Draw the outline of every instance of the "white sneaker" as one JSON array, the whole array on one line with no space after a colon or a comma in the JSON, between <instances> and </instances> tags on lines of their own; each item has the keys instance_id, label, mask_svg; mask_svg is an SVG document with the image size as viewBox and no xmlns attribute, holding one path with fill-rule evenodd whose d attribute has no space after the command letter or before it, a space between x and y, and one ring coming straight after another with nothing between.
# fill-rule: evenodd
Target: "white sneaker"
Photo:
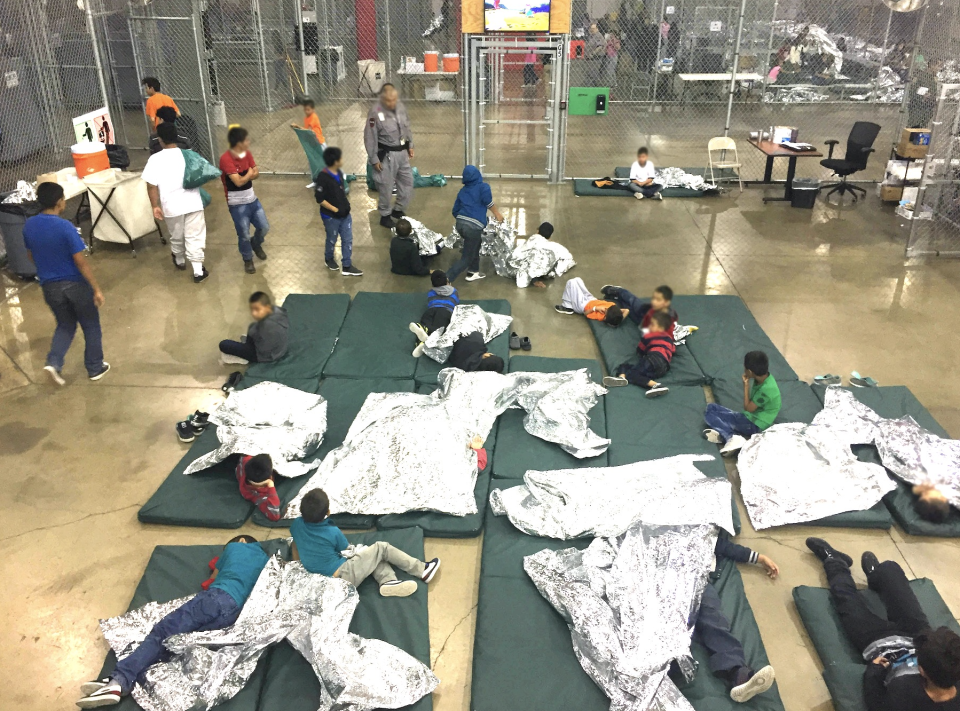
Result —
<instances>
[{"instance_id":1,"label":"white sneaker","mask_svg":"<svg viewBox=\"0 0 960 711\"><path fill-rule=\"evenodd\" d=\"M641 193L637 192L638 193L634 193L634 197L638 200L640 200L644 199L645 196Z\"/></svg>"},{"instance_id":2,"label":"white sneaker","mask_svg":"<svg viewBox=\"0 0 960 711\"><path fill-rule=\"evenodd\" d=\"M109 684L110 680L109 678L105 678L99 681L91 681L83 683L80 688L81 692L84 696L88 696L98 690Z\"/></svg>"},{"instance_id":3,"label":"white sneaker","mask_svg":"<svg viewBox=\"0 0 960 711\"><path fill-rule=\"evenodd\" d=\"M435 558L425 564L425 568L424 572L421 576L421 580L426 583L430 583L438 570L440 566L441 562L439 558Z\"/></svg>"},{"instance_id":4,"label":"white sneaker","mask_svg":"<svg viewBox=\"0 0 960 711\"><path fill-rule=\"evenodd\" d=\"M481 272L471 272L465 277L466 281L474 281L483 279L487 276Z\"/></svg>"},{"instance_id":5,"label":"white sneaker","mask_svg":"<svg viewBox=\"0 0 960 711\"><path fill-rule=\"evenodd\" d=\"M417 582L409 580L405 581L394 580L383 584L379 589L381 597L406 597L414 594L417 590Z\"/></svg>"},{"instance_id":6,"label":"white sneaker","mask_svg":"<svg viewBox=\"0 0 960 711\"><path fill-rule=\"evenodd\" d=\"M245 365L249 363L249 361L240 357L220 352L220 356L219 361L221 365L227 365L234 364Z\"/></svg>"},{"instance_id":7,"label":"white sneaker","mask_svg":"<svg viewBox=\"0 0 960 711\"><path fill-rule=\"evenodd\" d=\"M426 331L419 323L410 323L408 328L421 342L425 342L427 339L429 334Z\"/></svg>"},{"instance_id":8,"label":"white sneaker","mask_svg":"<svg viewBox=\"0 0 960 711\"><path fill-rule=\"evenodd\" d=\"M425 347L425 343L421 342L414 348L412 353L413 357L418 358L422 355Z\"/></svg>"},{"instance_id":9,"label":"white sneaker","mask_svg":"<svg viewBox=\"0 0 960 711\"><path fill-rule=\"evenodd\" d=\"M720 435L716 430L710 429L703 429L703 436L710 442L714 444L721 444L722 442Z\"/></svg>"},{"instance_id":10,"label":"white sneaker","mask_svg":"<svg viewBox=\"0 0 960 711\"><path fill-rule=\"evenodd\" d=\"M629 385L628 381L624 377L620 376L607 376L603 378L602 383L604 387L623 387Z\"/></svg>"},{"instance_id":11,"label":"white sneaker","mask_svg":"<svg viewBox=\"0 0 960 711\"><path fill-rule=\"evenodd\" d=\"M739 451L747 442L745 438L739 435L732 435L720 450L721 454L726 455L730 455Z\"/></svg>"},{"instance_id":12,"label":"white sneaker","mask_svg":"<svg viewBox=\"0 0 960 711\"><path fill-rule=\"evenodd\" d=\"M658 384L653 387L648 389L645 394L645 398L656 398L666 394L669 392L669 388Z\"/></svg>"},{"instance_id":13,"label":"white sneaker","mask_svg":"<svg viewBox=\"0 0 960 711\"><path fill-rule=\"evenodd\" d=\"M55 366L48 365L43 368L50 376L54 383L60 386L64 386L66 383L65 379L61 376L60 372L56 370Z\"/></svg>"},{"instance_id":14,"label":"white sneaker","mask_svg":"<svg viewBox=\"0 0 960 711\"><path fill-rule=\"evenodd\" d=\"M110 682L102 685L97 689L77 701L76 705L82 709L96 708L115 705L119 703L121 699L121 690L120 685L114 682ZM84 687L95 682L88 682Z\"/></svg>"},{"instance_id":15,"label":"white sneaker","mask_svg":"<svg viewBox=\"0 0 960 711\"><path fill-rule=\"evenodd\" d=\"M663 201L663 197L661 193L659 192L657 192L654 196L655 199Z\"/></svg>"},{"instance_id":16,"label":"white sneaker","mask_svg":"<svg viewBox=\"0 0 960 711\"><path fill-rule=\"evenodd\" d=\"M733 688L730 693L731 699L738 703L743 703L748 701L757 695L770 689L775 681L775 672L772 666L768 665L758 671L744 684Z\"/></svg>"}]
</instances>

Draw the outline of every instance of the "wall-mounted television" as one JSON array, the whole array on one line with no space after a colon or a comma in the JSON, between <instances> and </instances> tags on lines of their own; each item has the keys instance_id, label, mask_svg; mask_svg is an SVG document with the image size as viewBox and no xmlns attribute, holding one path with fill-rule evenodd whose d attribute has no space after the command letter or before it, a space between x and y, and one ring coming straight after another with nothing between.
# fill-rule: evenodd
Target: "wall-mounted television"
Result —
<instances>
[{"instance_id":1,"label":"wall-mounted television","mask_svg":"<svg viewBox=\"0 0 960 711\"><path fill-rule=\"evenodd\" d=\"M550 0L484 0L484 25L485 31L494 32L548 32L550 25Z\"/></svg>"}]
</instances>

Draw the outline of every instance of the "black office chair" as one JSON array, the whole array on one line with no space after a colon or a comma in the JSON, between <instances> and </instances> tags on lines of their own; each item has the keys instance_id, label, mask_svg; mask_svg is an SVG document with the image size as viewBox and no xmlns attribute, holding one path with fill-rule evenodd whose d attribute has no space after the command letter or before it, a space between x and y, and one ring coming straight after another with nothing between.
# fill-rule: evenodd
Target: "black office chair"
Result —
<instances>
[{"instance_id":1,"label":"black office chair","mask_svg":"<svg viewBox=\"0 0 960 711\"><path fill-rule=\"evenodd\" d=\"M858 121L854 124L848 137L845 156L842 160L832 158L835 146L840 142L834 138L825 142L829 147L828 157L820 161L821 165L831 170L841 178L840 182L824 185L823 189L829 189L824 198L828 201L831 194L839 192L841 202L845 193L849 192L853 197L854 202L858 200L857 191L866 195L866 189L847 183L846 179L849 175L864 170L870 153L874 152L873 144L881 128L878 124Z\"/></svg>"}]
</instances>

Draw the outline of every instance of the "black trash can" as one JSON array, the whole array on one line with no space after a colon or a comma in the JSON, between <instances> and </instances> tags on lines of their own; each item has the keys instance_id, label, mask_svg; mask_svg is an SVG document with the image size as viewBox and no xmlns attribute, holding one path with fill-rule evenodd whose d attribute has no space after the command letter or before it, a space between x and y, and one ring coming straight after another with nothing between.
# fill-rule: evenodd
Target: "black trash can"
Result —
<instances>
[{"instance_id":1,"label":"black trash can","mask_svg":"<svg viewBox=\"0 0 960 711\"><path fill-rule=\"evenodd\" d=\"M35 201L29 202L4 204L0 201L0 234L6 254L7 268L14 273L24 279L31 279L36 277L36 268L29 256L24 242L23 228L27 219L39 213L42 209L39 203ZM7 193L0 194L0 200L6 197Z\"/></svg>"},{"instance_id":2,"label":"black trash can","mask_svg":"<svg viewBox=\"0 0 960 711\"><path fill-rule=\"evenodd\" d=\"M813 209L820 190L820 180L816 178L795 178L792 183L791 190L791 207L800 208Z\"/></svg>"}]
</instances>

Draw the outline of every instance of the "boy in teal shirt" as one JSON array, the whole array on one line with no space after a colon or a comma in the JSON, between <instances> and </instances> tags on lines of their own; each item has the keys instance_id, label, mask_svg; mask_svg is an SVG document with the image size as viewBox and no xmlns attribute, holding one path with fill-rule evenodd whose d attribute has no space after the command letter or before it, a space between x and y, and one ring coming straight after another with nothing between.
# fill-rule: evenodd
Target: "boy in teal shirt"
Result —
<instances>
[{"instance_id":1,"label":"boy in teal shirt","mask_svg":"<svg viewBox=\"0 0 960 711\"><path fill-rule=\"evenodd\" d=\"M775 379L769 372L769 363L767 355L761 351L753 351L745 354L743 379L744 391L744 409L740 413L714 403L708 403L704 418L708 427L703 433L706 439L713 443L725 445L721 448L721 454L732 454L742 448L748 438L766 429L773 424L781 408L781 395Z\"/></svg>"}]
</instances>

